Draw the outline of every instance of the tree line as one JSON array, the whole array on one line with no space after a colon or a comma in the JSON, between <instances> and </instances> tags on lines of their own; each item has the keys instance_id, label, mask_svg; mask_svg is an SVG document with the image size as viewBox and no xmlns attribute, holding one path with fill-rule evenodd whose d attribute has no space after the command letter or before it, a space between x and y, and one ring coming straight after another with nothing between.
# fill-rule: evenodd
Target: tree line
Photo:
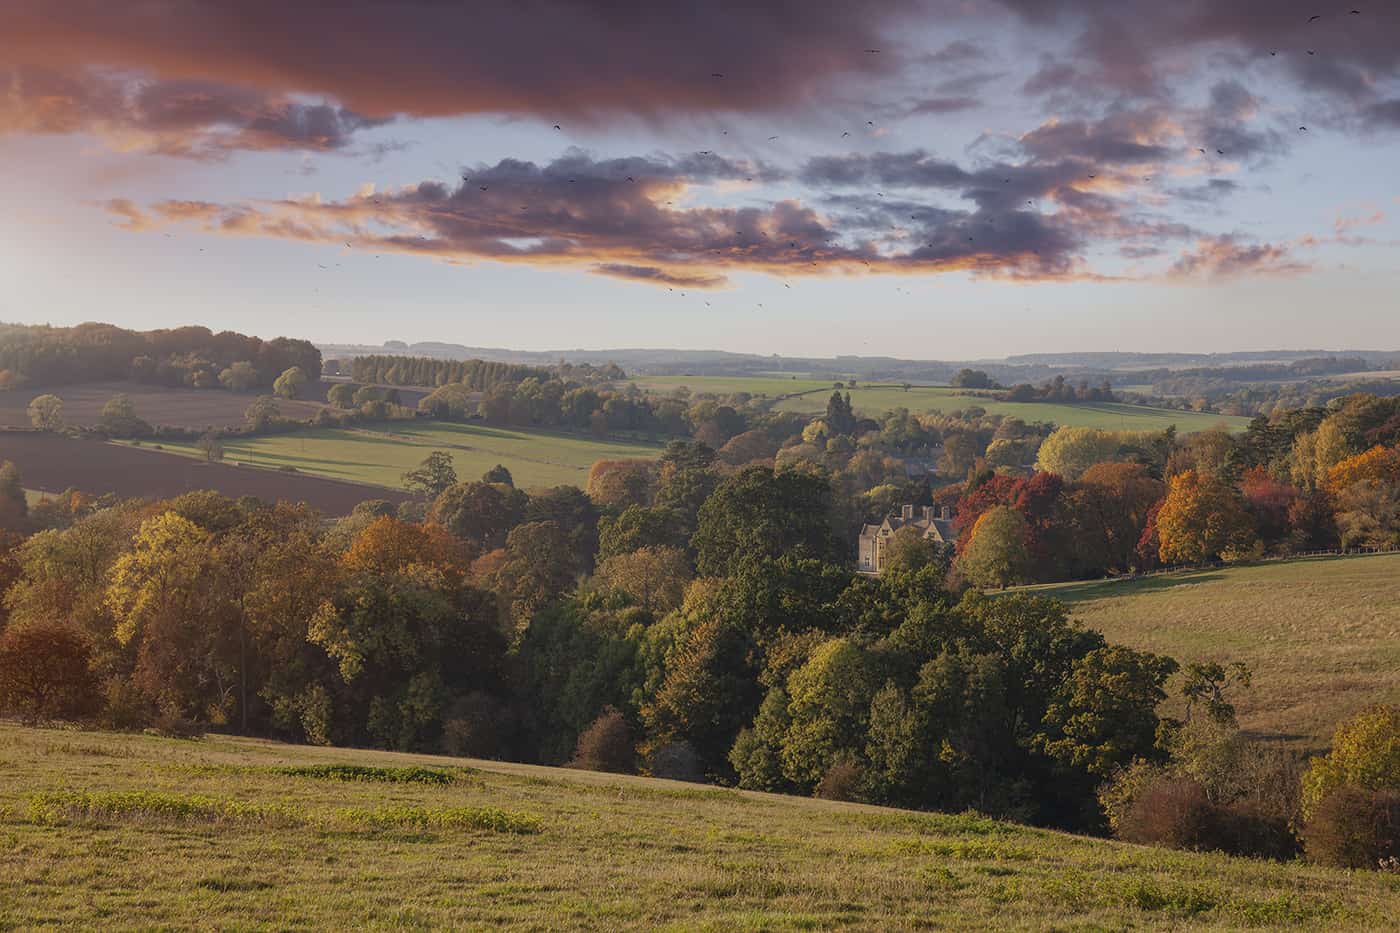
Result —
<instances>
[{"instance_id":1,"label":"tree line","mask_svg":"<svg viewBox=\"0 0 1400 933\"><path fill-rule=\"evenodd\" d=\"M25 385L54 386L111 380L128 380L147 384L250 391L271 385L279 375L294 367L313 375L321 373L321 353L307 341L281 337L266 341L229 331L216 333L198 326L140 332L100 323L86 323L71 327L0 324L0 389L14 389Z\"/></svg>"}]
</instances>

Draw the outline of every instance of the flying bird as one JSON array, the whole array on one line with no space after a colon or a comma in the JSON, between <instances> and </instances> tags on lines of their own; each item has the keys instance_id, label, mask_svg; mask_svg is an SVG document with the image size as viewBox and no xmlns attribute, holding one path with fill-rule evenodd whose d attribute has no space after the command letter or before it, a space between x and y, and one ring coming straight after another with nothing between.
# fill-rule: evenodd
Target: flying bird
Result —
<instances>
[{"instance_id":1,"label":"flying bird","mask_svg":"<svg viewBox=\"0 0 1400 933\"><path fill-rule=\"evenodd\" d=\"M1309 49L1308 51L1307 49L1307 54L1311 56L1315 56L1315 50Z\"/></svg>"},{"instance_id":2,"label":"flying bird","mask_svg":"<svg viewBox=\"0 0 1400 933\"><path fill-rule=\"evenodd\" d=\"M1321 19L1323 17L1319 14L1317 15L1313 15L1309 18L1307 22L1311 23Z\"/></svg>"},{"instance_id":3,"label":"flying bird","mask_svg":"<svg viewBox=\"0 0 1400 933\"><path fill-rule=\"evenodd\" d=\"M1308 132L1308 130L1306 126L1300 126L1299 129L1300 132Z\"/></svg>"},{"instance_id":4,"label":"flying bird","mask_svg":"<svg viewBox=\"0 0 1400 933\"><path fill-rule=\"evenodd\" d=\"M776 140L780 137L778 136L770 136L769 138L768 136L768 141L772 141Z\"/></svg>"},{"instance_id":5,"label":"flying bird","mask_svg":"<svg viewBox=\"0 0 1400 933\"><path fill-rule=\"evenodd\" d=\"M723 78L725 74L716 72L711 74L711 78Z\"/></svg>"},{"instance_id":6,"label":"flying bird","mask_svg":"<svg viewBox=\"0 0 1400 933\"><path fill-rule=\"evenodd\" d=\"M631 176L627 176L625 180L628 182L633 183L635 182L635 179Z\"/></svg>"},{"instance_id":7,"label":"flying bird","mask_svg":"<svg viewBox=\"0 0 1400 933\"><path fill-rule=\"evenodd\" d=\"M1222 156L1226 154L1221 149L1217 149L1217 153Z\"/></svg>"},{"instance_id":8,"label":"flying bird","mask_svg":"<svg viewBox=\"0 0 1400 933\"><path fill-rule=\"evenodd\" d=\"M482 191L486 191L488 190L488 186L480 186L480 190Z\"/></svg>"},{"instance_id":9,"label":"flying bird","mask_svg":"<svg viewBox=\"0 0 1400 933\"><path fill-rule=\"evenodd\" d=\"M877 54L882 51L879 49L865 49L864 51L869 54Z\"/></svg>"},{"instance_id":10,"label":"flying bird","mask_svg":"<svg viewBox=\"0 0 1400 933\"><path fill-rule=\"evenodd\" d=\"M851 134L847 131L848 132L843 132L842 137L843 138L847 137Z\"/></svg>"},{"instance_id":11,"label":"flying bird","mask_svg":"<svg viewBox=\"0 0 1400 933\"><path fill-rule=\"evenodd\" d=\"M561 130L561 126L559 124L555 124L554 126L553 124L553 129L557 131Z\"/></svg>"}]
</instances>

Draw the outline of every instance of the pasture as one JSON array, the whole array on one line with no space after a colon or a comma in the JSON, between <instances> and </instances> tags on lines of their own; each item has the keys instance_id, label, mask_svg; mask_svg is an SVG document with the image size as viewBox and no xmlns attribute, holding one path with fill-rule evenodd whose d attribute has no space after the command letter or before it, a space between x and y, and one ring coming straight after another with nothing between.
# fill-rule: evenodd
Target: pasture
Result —
<instances>
[{"instance_id":1,"label":"pasture","mask_svg":"<svg viewBox=\"0 0 1400 933\"><path fill-rule=\"evenodd\" d=\"M1257 734L1280 737L1308 749L1324 748L1337 724L1370 703L1400 703L1400 553L1271 563L1125 581L1050 585L1026 590L1068 601L1075 618L1114 642L1170 655L1184 663L1196 661L1246 662L1253 671L1253 686L1234 695L1241 726Z\"/></svg>"},{"instance_id":2,"label":"pasture","mask_svg":"<svg viewBox=\"0 0 1400 933\"><path fill-rule=\"evenodd\" d=\"M96 427L103 406L116 394L126 394L132 402L138 416L152 425L194 429L239 427L245 423L244 413L257 395L231 392L220 389L171 388L132 382L107 382L54 387L49 389L28 387L0 393L0 427L31 427L27 407L33 398L42 394L54 394L63 400L63 419L71 426ZM278 406L283 416L301 420L312 418L323 405L315 401L296 401L278 400ZM319 393L324 402L324 388L314 385L308 389L309 397Z\"/></svg>"},{"instance_id":3,"label":"pasture","mask_svg":"<svg viewBox=\"0 0 1400 933\"><path fill-rule=\"evenodd\" d=\"M901 406L915 413L952 412L978 407L991 414L1069 426L1096 427L1101 429L1159 431L1173 425L1183 434L1209 429L1223 424L1234 432L1245 429L1249 419L1117 403L1090 403L1078 404L1005 402L974 395L953 387L918 385L906 390L900 385L877 384L865 385L858 382L857 388L848 390L856 413L873 418ZM803 378L700 376L642 376L632 380L642 389L663 395L683 386L695 393L731 394L745 392L757 397L773 399L788 395L775 404L777 410L813 414L824 412L834 381Z\"/></svg>"},{"instance_id":4,"label":"pasture","mask_svg":"<svg viewBox=\"0 0 1400 933\"><path fill-rule=\"evenodd\" d=\"M585 486L590 466L599 459L655 458L661 445L635 441L607 440L562 433L435 422L393 421L355 429L318 429L271 436L227 439L224 444L225 460L272 468L291 466L299 472L397 489L402 488L402 473L417 467L434 449L450 452L461 480L476 480L498 463L507 466L519 488L535 488L568 485ZM166 449L189 456L201 456L194 443L166 443Z\"/></svg>"},{"instance_id":5,"label":"pasture","mask_svg":"<svg viewBox=\"0 0 1400 933\"><path fill-rule=\"evenodd\" d=\"M1400 886L1394 876L1154 849L1016 826L977 816L910 812L534 766L355 750L290 746L215 735L199 741L0 726L0 929L52 926L231 929L472 928L631 930L957 929L961 930L1302 928L1340 931L1385 929L1400 912Z\"/></svg>"}]
</instances>

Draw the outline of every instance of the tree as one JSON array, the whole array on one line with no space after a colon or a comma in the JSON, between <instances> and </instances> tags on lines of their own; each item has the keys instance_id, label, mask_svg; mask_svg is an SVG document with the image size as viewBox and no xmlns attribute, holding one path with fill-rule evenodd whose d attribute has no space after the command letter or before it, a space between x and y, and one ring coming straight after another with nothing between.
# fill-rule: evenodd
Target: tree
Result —
<instances>
[{"instance_id":1,"label":"tree","mask_svg":"<svg viewBox=\"0 0 1400 933\"><path fill-rule=\"evenodd\" d=\"M646 610L660 615L679 607L690 576L688 562L684 550L674 547L643 547L636 550L607 558L598 566L597 577L604 585L627 594Z\"/></svg>"},{"instance_id":2,"label":"tree","mask_svg":"<svg viewBox=\"0 0 1400 933\"><path fill-rule=\"evenodd\" d=\"M1338 789L1348 785L1370 790L1400 790L1400 706L1374 706L1362 711L1338 727L1332 739L1331 750L1327 755L1313 758L1302 782L1302 806L1304 819L1309 819L1324 798Z\"/></svg>"},{"instance_id":3,"label":"tree","mask_svg":"<svg viewBox=\"0 0 1400 933\"><path fill-rule=\"evenodd\" d=\"M134 437L148 435L151 430L149 425L137 416L135 406L126 394L120 393L111 398L104 406L99 417L99 427L108 434L118 437Z\"/></svg>"},{"instance_id":4,"label":"tree","mask_svg":"<svg viewBox=\"0 0 1400 933\"><path fill-rule=\"evenodd\" d=\"M257 387L261 381L261 375L250 361L236 361L219 373L218 380L228 390L236 392L247 392Z\"/></svg>"},{"instance_id":5,"label":"tree","mask_svg":"<svg viewBox=\"0 0 1400 933\"><path fill-rule=\"evenodd\" d=\"M741 561L778 556L801 547L811 557L841 559L845 554L832 529L833 504L831 488L825 477L794 471L774 472L766 467L749 467L723 481L699 511L698 528L692 540L699 572L703 575L729 575Z\"/></svg>"},{"instance_id":6,"label":"tree","mask_svg":"<svg viewBox=\"0 0 1400 933\"><path fill-rule=\"evenodd\" d=\"M27 500L22 485L19 471L11 461L0 461L0 531L20 531L25 529L28 512Z\"/></svg>"},{"instance_id":7,"label":"tree","mask_svg":"<svg viewBox=\"0 0 1400 933\"><path fill-rule=\"evenodd\" d=\"M46 394L35 397L30 403L27 411L32 425L36 430L56 432L61 431L64 426L62 398L51 394Z\"/></svg>"},{"instance_id":8,"label":"tree","mask_svg":"<svg viewBox=\"0 0 1400 933\"><path fill-rule=\"evenodd\" d=\"M498 464L486 472L482 478L482 482L493 484L501 484L513 487L514 485L512 474L504 465Z\"/></svg>"},{"instance_id":9,"label":"tree","mask_svg":"<svg viewBox=\"0 0 1400 933\"><path fill-rule=\"evenodd\" d=\"M220 434L214 430L210 430L200 437L197 446L207 461L211 463L224 460L224 450Z\"/></svg>"},{"instance_id":10,"label":"tree","mask_svg":"<svg viewBox=\"0 0 1400 933\"><path fill-rule=\"evenodd\" d=\"M1165 486L1138 463L1100 463L1092 466L1083 473L1078 484L1071 490L1068 510L1074 525L1073 541L1079 569L1085 571L1126 570L1138 564L1137 551L1154 506L1165 496Z\"/></svg>"},{"instance_id":11,"label":"tree","mask_svg":"<svg viewBox=\"0 0 1400 933\"><path fill-rule=\"evenodd\" d=\"M1165 563L1200 563L1217 558L1232 559L1249 554L1256 542L1251 522L1237 490L1217 480L1203 477L1191 469L1170 478L1166 497L1154 523L1160 542L1160 559Z\"/></svg>"},{"instance_id":12,"label":"tree","mask_svg":"<svg viewBox=\"0 0 1400 933\"><path fill-rule=\"evenodd\" d=\"M259 396L245 409L245 419L253 431L264 431L281 413L274 396Z\"/></svg>"},{"instance_id":13,"label":"tree","mask_svg":"<svg viewBox=\"0 0 1400 933\"><path fill-rule=\"evenodd\" d=\"M1357 483L1365 482L1389 485L1400 485L1400 448L1392 448L1376 445L1365 452L1338 462L1327 471L1325 478L1325 487L1334 496L1340 495L1342 491Z\"/></svg>"},{"instance_id":14,"label":"tree","mask_svg":"<svg viewBox=\"0 0 1400 933\"><path fill-rule=\"evenodd\" d=\"M418 468L404 473L402 477L403 484L407 490L434 499L440 496L444 491L458 483L458 478L455 470L452 453L444 451L433 451L423 460Z\"/></svg>"},{"instance_id":15,"label":"tree","mask_svg":"<svg viewBox=\"0 0 1400 933\"><path fill-rule=\"evenodd\" d=\"M995 383L986 372L965 368L956 372L950 381L952 387L979 389L989 389L995 387Z\"/></svg>"},{"instance_id":16,"label":"tree","mask_svg":"<svg viewBox=\"0 0 1400 933\"><path fill-rule=\"evenodd\" d=\"M273 383L274 395L289 400L298 398L309 380L305 372L298 366L293 366L282 372Z\"/></svg>"},{"instance_id":17,"label":"tree","mask_svg":"<svg viewBox=\"0 0 1400 933\"><path fill-rule=\"evenodd\" d=\"M957 561L958 571L967 582L975 586L1003 588L1025 578L1030 569L1030 561L1025 542L1027 531L1026 521L1018 511L1007 506L997 506L984 513L973 527L970 539Z\"/></svg>"},{"instance_id":18,"label":"tree","mask_svg":"<svg viewBox=\"0 0 1400 933\"><path fill-rule=\"evenodd\" d=\"M522 519L529 498L519 490L494 484L478 483L460 483L444 490L433 503L432 519L454 534L477 545L480 550L487 551L502 547L510 530Z\"/></svg>"},{"instance_id":19,"label":"tree","mask_svg":"<svg viewBox=\"0 0 1400 933\"><path fill-rule=\"evenodd\" d=\"M598 522L598 556L600 560L634 551L643 547L681 546L687 541L678 516L666 509L633 505L614 516L603 515Z\"/></svg>"},{"instance_id":20,"label":"tree","mask_svg":"<svg viewBox=\"0 0 1400 933\"><path fill-rule=\"evenodd\" d=\"M86 637L73 626L50 619L26 624L11 624L0 635L0 711L16 713L28 724L81 718L93 712L97 704L96 682L90 667L90 651Z\"/></svg>"},{"instance_id":21,"label":"tree","mask_svg":"<svg viewBox=\"0 0 1400 933\"><path fill-rule=\"evenodd\" d=\"M342 410L350 410L356 408L355 396L359 387L349 383L335 383L327 390L327 399L330 404Z\"/></svg>"},{"instance_id":22,"label":"tree","mask_svg":"<svg viewBox=\"0 0 1400 933\"><path fill-rule=\"evenodd\" d=\"M1037 461L1037 468L1071 481L1079 479L1083 473L1095 464L1116 459L1124 440L1115 433L1094 428L1065 426L1057 429L1040 446Z\"/></svg>"},{"instance_id":23,"label":"tree","mask_svg":"<svg viewBox=\"0 0 1400 933\"><path fill-rule=\"evenodd\" d=\"M600 460L594 463L590 471L587 483L587 494L599 505L606 508L621 510L633 505L648 505L650 499L652 478L655 467L653 461L638 459L623 460Z\"/></svg>"}]
</instances>

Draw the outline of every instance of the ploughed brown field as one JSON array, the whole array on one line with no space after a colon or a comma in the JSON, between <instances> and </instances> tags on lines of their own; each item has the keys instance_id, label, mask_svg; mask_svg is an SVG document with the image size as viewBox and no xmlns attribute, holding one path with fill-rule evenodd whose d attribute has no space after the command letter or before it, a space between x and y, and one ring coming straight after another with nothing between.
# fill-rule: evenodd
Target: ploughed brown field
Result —
<instances>
[{"instance_id":1,"label":"ploughed brown field","mask_svg":"<svg viewBox=\"0 0 1400 933\"><path fill-rule=\"evenodd\" d=\"M244 413L257 395L216 389L170 388L139 383L118 381L53 387L28 387L0 393L0 427L30 427L27 406L34 397L45 394L55 395L63 400L63 419L70 425L88 427L96 426L103 406L116 394L126 394L135 406L136 415L152 425L194 429L239 427L245 423ZM304 420L313 417L324 402L326 388L318 383L307 387L305 401L278 400L279 411L286 417Z\"/></svg>"},{"instance_id":2,"label":"ploughed brown field","mask_svg":"<svg viewBox=\"0 0 1400 933\"><path fill-rule=\"evenodd\" d=\"M329 516L348 514L359 501L383 499L398 503L410 497L405 492L303 474L211 463L154 450L35 432L0 431L0 461L10 460L19 468L25 488L57 493L71 487L93 494L114 493L124 497L167 498L197 489L212 489L230 497L255 496L265 501L303 501Z\"/></svg>"}]
</instances>

